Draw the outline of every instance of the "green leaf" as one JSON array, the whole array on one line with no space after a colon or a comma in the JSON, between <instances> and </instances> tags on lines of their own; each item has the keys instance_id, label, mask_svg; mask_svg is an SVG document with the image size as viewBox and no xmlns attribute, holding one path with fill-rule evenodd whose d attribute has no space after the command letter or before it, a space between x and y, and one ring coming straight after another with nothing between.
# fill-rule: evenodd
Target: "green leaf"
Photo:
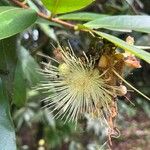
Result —
<instances>
[{"instance_id":1,"label":"green leaf","mask_svg":"<svg viewBox=\"0 0 150 150\"><path fill-rule=\"evenodd\" d=\"M39 24L40 27L43 32L49 37L55 41L57 41L57 38L54 32L54 29L49 26L50 25L44 24Z\"/></svg>"},{"instance_id":2,"label":"green leaf","mask_svg":"<svg viewBox=\"0 0 150 150\"><path fill-rule=\"evenodd\" d=\"M24 106L28 98L27 93L27 88L29 88L29 89L39 83L43 78L43 76L42 75L38 73L39 66L38 65L34 59L24 47L20 47L18 50L18 62L16 68L14 80L13 86L14 84L13 91L13 98L12 96L13 102L14 104L19 107Z\"/></svg>"},{"instance_id":3,"label":"green leaf","mask_svg":"<svg viewBox=\"0 0 150 150\"><path fill-rule=\"evenodd\" d=\"M15 134L12 123L10 115L10 107L9 102L11 101L13 82L14 72L16 64L17 57L16 56L16 36L12 36L12 37L6 39L0 40L0 149L3 150L7 150L11 149L12 150L16 150L15 139ZM2 82L1 80L2 78Z\"/></svg>"},{"instance_id":4,"label":"green leaf","mask_svg":"<svg viewBox=\"0 0 150 150\"><path fill-rule=\"evenodd\" d=\"M16 39L17 37L15 36L11 36L13 37L10 37L6 39L0 40L0 70L4 73L0 73L0 76L5 84L6 87L10 94L12 92L13 82L15 69L17 61L16 50L16 43L17 39Z\"/></svg>"},{"instance_id":5,"label":"green leaf","mask_svg":"<svg viewBox=\"0 0 150 150\"><path fill-rule=\"evenodd\" d=\"M1 0L0 2L0 6L7 6L12 4L7 0Z\"/></svg>"},{"instance_id":6,"label":"green leaf","mask_svg":"<svg viewBox=\"0 0 150 150\"><path fill-rule=\"evenodd\" d=\"M15 135L11 119L10 118L10 112L9 114L10 109L9 102L10 102L12 97L11 96L13 84L14 72L16 64L17 57L16 56L16 36L12 36L12 37L6 39L0 40L0 70L3 72L0 72L0 79L2 79L2 81L0 84L1 88L0 104L0 134L5 134L3 135L4 136L0 135L0 149L10 149L14 150L16 149L15 142ZM3 87L2 85L3 82Z\"/></svg>"},{"instance_id":7,"label":"green leaf","mask_svg":"<svg viewBox=\"0 0 150 150\"><path fill-rule=\"evenodd\" d=\"M118 16L111 16L100 18L97 19L84 24L85 26L90 28L93 29L103 28L112 30L121 31L132 31L132 30L141 32L150 33L150 16L143 15L143 16L138 15L134 16L126 15L120 15Z\"/></svg>"},{"instance_id":8,"label":"green leaf","mask_svg":"<svg viewBox=\"0 0 150 150\"><path fill-rule=\"evenodd\" d=\"M149 64L150 62L150 53L147 52L141 49L139 49L134 46L130 45L124 41L116 37L109 34L103 33L104 32L95 31L96 34L104 38L113 43L117 46L125 50L126 51L127 51L144 60L148 62Z\"/></svg>"},{"instance_id":9,"label":"green leaf","mask_svg":"<svg viewBox=\"0 0 150 150\"><path fill-rule=\"evenodd\" d=\"M0 57L0 70L4 72L5 73L1 73L0 76L5 84L6 89L9 95L11 94L10 100L12 100L12 102L18 106L20 106L24 104L26 99L26 88L25 83L27 82L23 79L23 75L21 71L22 71L19 65L21 64L18 64L17 63L16 44L16 40L17 36L13 36L2 40L0 40L0 52L1 50ZM16 63L17 64L17 68L16 65ZM15 70L16 68L16 72Z\"/></svg>"},{"instance_id":10,"label":"green leaf","mask_svg":"<svg viewBox=\"0 0 150 150\"><path fill-rule=\"evenodd\" d=\"M72 13L59 16L58 18L64 20L73 20L88 21L95 20L95 18L101 18L106 17L109 15L95 13L85 12L78 12L76 13Z\"/></svg>"},{"instance_id":11,"label":"green leaf","mask_svg":"<svg viewBox=\"0 0 150 150\"><path fill-rule=\"evenodd\" d=\"M39 82L40 82L43 77L42 75L38 73L38 69L40 68L36 61L34 59L24 47L21 47L18 52L18 56L19 60L21 63L22 70L24 75L24 78L29 82L29 86L33 86L37 84Z\"/></svg>"},{"instance_id":12,"label":"green leaf","mask_svg":"<svg viewBox=\"0 0 150 150\"><path fill-rule=\"evenodd\" d=\"M25 9L14 7L5 6L1 6L0 9L0 39L3 39L11 36L23 31L24 30L30 26L36 21L37 17L37 15L35 11L30 9Z\"/></svg>"},{"instance_id":13,"label":"green leaf","mask_svg":"<svg viewBox=\"0 0 150 150\"><path fill-rule=\"evenodd\" d=\"M4 91L4 85L3 87L2 82L0 78L0 149L3 150L16 150L16 144L15 133L12 122L10 115L10 108L8 99Z\"/></svg>"},{"instance_id":14,"label":"green leaf","mask_svg":"<svg viewBox=\"0 0 150 150\"><path fill-rule=\"evenodd\" d=\"M42 1L45 6L49 10L54 14L59 14L75 11L81 9L87 6L93 2L95 0L42 0Z\"/></svg>"},{"instance_id":15,"label":"green leaf","mask_svg":"<svg viewBox=\"0 0 150 150\"><path fill-rule=\"evenodd\" d=\"M63 26L57 23L44 19L40 17L38 17L36 23L36 24L40 25L38 24L43 24L51 26L57 26L55 27L65 28Z\"/></svg>"},{"instance_id":16,"label":"green leaf","mask_svg":"<svg viewBox=\"0 0 150 150\"><path fill-rule=\"evenodd\" d=\"M22 68L20 61L18 61L15 72L14 80L13 93L12 99L14 104L19 107L24 106L25 103L27 99L26 93L27 83L26 85L26 80L25 80Z\"/></svg>"}]
</instances>

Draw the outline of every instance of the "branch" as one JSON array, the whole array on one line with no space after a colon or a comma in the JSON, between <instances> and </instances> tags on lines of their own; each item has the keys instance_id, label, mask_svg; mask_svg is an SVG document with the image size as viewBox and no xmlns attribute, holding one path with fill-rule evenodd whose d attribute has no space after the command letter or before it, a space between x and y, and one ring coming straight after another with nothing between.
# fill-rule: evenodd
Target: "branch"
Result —
<instances>
[{"instance_id":1,"label":"branch","mask_svg":"<svg viewBox=\"0 0 150 150\"><path fill-rule=\"evenodd\" d=\"M57 18L52 18L52 17L45 14L41 12L37 12L38 16L39 16L47 20L60 24L64 26L66 26L70 28L73 28L74 30L75 26L75 25L64 21ZM11 0L13 3L21 7L22 8L28 9L31 8L24 3L17 0Z\"/></svg>"}]
</instances>

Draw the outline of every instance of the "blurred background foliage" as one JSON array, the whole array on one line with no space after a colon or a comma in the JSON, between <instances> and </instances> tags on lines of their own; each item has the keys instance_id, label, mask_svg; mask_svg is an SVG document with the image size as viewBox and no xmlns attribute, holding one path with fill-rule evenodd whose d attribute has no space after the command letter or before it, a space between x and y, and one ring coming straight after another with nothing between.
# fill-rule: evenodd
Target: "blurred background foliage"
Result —
<instances>
[{"instance_id":1,"label":"blurred background foliage","mask_svg":"<svg viewBox=\"0 0 150 150\"><path fill-rule=\"evenodd\" d=\"M52 115L46 110L41 108L44 104L40 101L44 96L30 87L35 86L40 80L40 75L36 72L35 68L39 68L41 61L47 61L46 58L41 57L41 55L46 55L53 56L53 45L56 45L57 39L63 45L67 45L68 40L78 55L84 49L87 53L89 49L89 38L87 34L69 30L56 23L49 22L46 24L40 18L37 23L24 32L20 34L18 40L24 47L20 47L18 54L19 61L17 64L15 75L15 85L14 97L16 106L14 105L11 111L15 123L17 134L17 145L19 150L86 150L92 150L109 149L105 143L106 139L105 129L98 119L92 120L85 113L85 121L84 119L76 129L75 125L70 123L63 124L62 120L54 120ZM119 108L119 118L117 119L117 123L121 132L121 136L117 139L113 139L113 150L149 150L150 148L150 130L150 103L134 92L129 92L127 96L135 106L133 106L125 97L119 97L120 101L118 102ZM82 11L93 12L111 15L130 14L150 14L150 0L98 0L93 4ZM150 96L150 82L149 78L150 72L150 66L145 61L141 61L142 68L135 70L133 70L128 74L127 79L131 83L137 88L146 94ZM111 31L107 31L108 33L112 33L118 37L124 39L129 35L135 38L136 45L150 45L150 36L149 34L133 32L131 33L126 33ZM47 12L41 4L39 0L26 0L30 7L43 12ZM9 1L5 0L1 0L0 5L8 5ZM94 47L100 48L102 43L95 43ZM18 78L17 74L23 74L22 78Z\"/></svg>"}]
</instances>

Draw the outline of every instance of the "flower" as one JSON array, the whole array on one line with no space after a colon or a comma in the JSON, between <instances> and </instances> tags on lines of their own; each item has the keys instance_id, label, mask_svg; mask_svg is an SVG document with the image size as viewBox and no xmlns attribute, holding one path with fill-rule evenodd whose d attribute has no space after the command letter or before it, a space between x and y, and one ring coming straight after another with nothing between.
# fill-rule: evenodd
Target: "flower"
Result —
<instances>
[{"instance_id":1,"label":"flower","mask_svg":"<svg viewBox=\"0 0 150 150\"><path fill-rule=\"evenodd\" d=\"M49 63L44 63L45 69L41 71L48 80L43 82L38 86L38 89L42 89L45 92L53 92L49 96L44 99L46 103L45 107L48 108L54 112L56 112L55 117L58 118L65 119L65 121L70 121L77 122L80 117L86 112L92 116L104 116L103 113L107 116L111 113L110 105L119 92L119 88L117 86L113 86L108 84L107 79L104 78L103 73L102 74L96 66L95 68L95 62L92 58L88 58L84 52L82 58L77 57L72 50L66 51L60 48L61 53L63 62L59 63L58 61L54 60L58 65L54 65Z\"/></svg>"}]
</instances>

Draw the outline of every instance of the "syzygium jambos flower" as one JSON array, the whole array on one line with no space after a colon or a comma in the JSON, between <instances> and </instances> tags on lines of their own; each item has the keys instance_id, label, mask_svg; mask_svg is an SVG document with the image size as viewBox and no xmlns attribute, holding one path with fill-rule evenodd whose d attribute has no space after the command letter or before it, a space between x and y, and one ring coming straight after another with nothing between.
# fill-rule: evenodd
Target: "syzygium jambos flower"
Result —
<instances>
[{"instance_id":1,"label":"syzygium jambos flower","mask_svg":"<svg viewBox=\"0 0 150 150\"><path fill-rule=\"evenodd\" d=\"M49 63L48 64L44 63L45 69L40 71L46 76L47 80L39 85L38 88L43 90L46 92L53 92L49 96L44 99L46 103L45 107L55 112L56 112L55 117L63 119L66 121L73 121L77 122L79 118L80 118L82 114L87 113L92 116L96 116L100 117L104 113L106 117L111 112L110 105L120 89L116 86L109 85L107 81L104 77L100 72L98 68L95 67L95 62L92 58L88 58L84 52L82 59L77 57L72 50L66 51L60 48L61 53L63 62L59 63L56 59L55 62L59 64L53 65Z\"/></svg>"}]
</instances>

